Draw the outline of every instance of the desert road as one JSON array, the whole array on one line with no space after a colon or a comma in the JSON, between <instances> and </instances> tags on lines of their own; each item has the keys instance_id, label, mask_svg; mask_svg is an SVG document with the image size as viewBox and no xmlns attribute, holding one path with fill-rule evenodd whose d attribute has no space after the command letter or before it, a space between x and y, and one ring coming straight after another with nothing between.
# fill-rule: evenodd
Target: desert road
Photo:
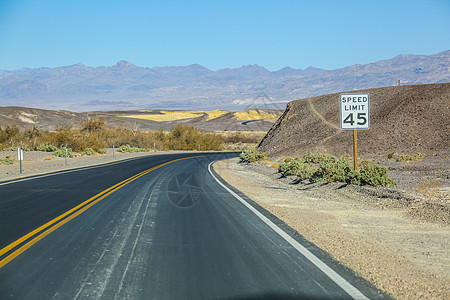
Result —
<instances>
[{"instance_id":1,"label":"desert road","mask_svg":"<svg viewBox=\"0 0 450 300\"><path fill-rule=\"evenodd\" d=\"M33 177L27 179L0 183L0 299L383 299L387 296L337 262L237 191L227 185L210 167L213 161L237 156L236 153L193 153L184 154L153 155L107 165Z\"/></svg>"}]
</instances>

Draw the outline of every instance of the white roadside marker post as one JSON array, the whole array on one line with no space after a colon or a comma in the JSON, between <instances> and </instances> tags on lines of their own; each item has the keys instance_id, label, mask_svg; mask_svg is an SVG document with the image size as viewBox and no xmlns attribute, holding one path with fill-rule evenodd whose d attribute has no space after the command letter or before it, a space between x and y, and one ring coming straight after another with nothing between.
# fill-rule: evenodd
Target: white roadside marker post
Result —
<instances>
[{"instance_id":1,"label":"white roadside marker post","mask_svg":"<svg viewBox=\"0 0 450 300\"><path fill-rule=\"evenodd\" d=\"M20 165L20 174L22 174L22 166L23 154L23 150L20 148L18 148L18 158Z\"/></svg>"}]
</instances>

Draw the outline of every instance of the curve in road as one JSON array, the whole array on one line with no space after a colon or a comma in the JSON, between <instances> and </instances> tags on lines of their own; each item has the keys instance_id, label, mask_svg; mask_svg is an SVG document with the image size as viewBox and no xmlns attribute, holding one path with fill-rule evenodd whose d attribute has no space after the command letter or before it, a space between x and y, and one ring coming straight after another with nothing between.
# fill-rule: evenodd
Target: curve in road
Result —
<instances>
[{"instance_id":1,"label":"curve in road","mask_svg":"<svg viewBox=\"0 0 450 300\"><path fill-rule=\"evenodd\" d=\"M288 239L298 240L280 229L285 236L258 215L245 203L248 199L236 191L230 193L229 188L210 172L209 166L212 161L237 155L233 154L204 155L187 159L185 154L178 156L153 157L110 166L9 184L0 187L0 212L2 217L10 213L20 214L20 208L31 207L41 221L26 222L23 217L30 214L27 209L21 216L7 218L11 223L1 223L2 239L6 231L7 241L23 235L25 228L41 226L89 199L102 199L39 240L31 247L0 268L0 298L23 299L267 299L359 299L387 297L308 243L303 243L303 247L321 259L352 288L344 288L300 252ZM21 220L29 225L14 230L15 225L20 225ZM4 198L5 194L15 199L15 205Z\"/></svg>"}]
</instances>

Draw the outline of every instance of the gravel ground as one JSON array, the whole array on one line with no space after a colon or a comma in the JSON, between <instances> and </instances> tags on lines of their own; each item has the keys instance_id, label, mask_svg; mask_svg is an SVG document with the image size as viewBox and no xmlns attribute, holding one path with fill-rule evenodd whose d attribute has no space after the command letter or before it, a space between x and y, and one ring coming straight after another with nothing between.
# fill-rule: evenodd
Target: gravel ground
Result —
<instances>
[{"instance_id":1,"label":"gravel ground","mask_svg":"<svg viewBox=\"0 0 450 300\"><path fill-rule=\"evenodd\" d=\"M448 181L448 170L437 175L430 166L430 162L421 164L396 164L396 169L389 174L395 179L400 181L399 188L382 188L360 187L336 183L303 183L295 184L295 178L280 178L278 171L263 164L239 164L237 159L216 162L213 167L225 180L288 224L309 240L332 255L336 259L349 267L384 291L399 299L450 299L450 243ZM439 180L441 184L439 190L416 192L417 182ZM445 168L445 164L440 163L441 170Z\"/></svg>"}]
</instances>

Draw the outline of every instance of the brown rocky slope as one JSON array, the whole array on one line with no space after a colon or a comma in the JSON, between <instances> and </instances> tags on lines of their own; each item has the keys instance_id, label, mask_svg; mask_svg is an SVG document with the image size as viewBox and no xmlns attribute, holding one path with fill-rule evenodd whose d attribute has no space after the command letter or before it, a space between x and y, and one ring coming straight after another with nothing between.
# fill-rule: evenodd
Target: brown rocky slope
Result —
<instances>
[{"instance_id":1,"label":"brown rocky slope","mask_svg":"<svg viewBox=\"0 0 450 300\"><path fill-rule=\"evenodd\" d=\"M416 152L420 152L430 155L441 155L448 156L450 147L450 115L449 111L450 101L450 82L446 83L388 87L355 91L349 93L370 93L370 130L358 130L358 154L365 158L374 156L385 155L395 152L412 154ZM340 130L339 109L339 93L291 101L285 111L268 132L259 145L259 149L274 157L295 156L300 156L309 151L316 152L325 152L337 155L353 152L353 137L352 130Z\"/></svg>"}]
</instances>

